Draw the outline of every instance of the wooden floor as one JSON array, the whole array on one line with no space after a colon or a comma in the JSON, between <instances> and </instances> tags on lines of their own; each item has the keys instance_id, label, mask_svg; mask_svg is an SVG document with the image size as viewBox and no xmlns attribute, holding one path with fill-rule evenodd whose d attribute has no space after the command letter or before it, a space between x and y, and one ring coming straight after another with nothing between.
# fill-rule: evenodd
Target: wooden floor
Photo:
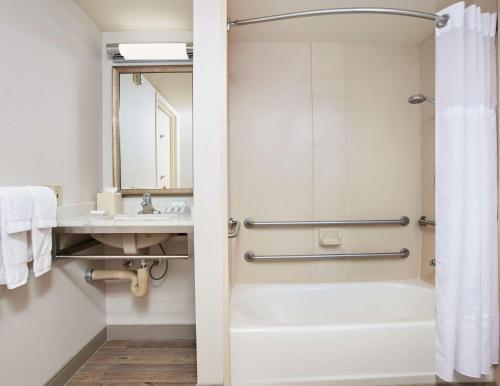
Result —
<instances>
[{"instance_id":1,"label":"wooden floor","mask_svg":"<svg viewBox=\"0 0 500 386\"><path fill-rule=\"evenodd\" d=\"M77 372L66 385L71 386L139 386L153 385L158 386L187 386L196 385L196 348L194 340L171 340L167 341L107 341Z\"/></svg>"}]
</instances>

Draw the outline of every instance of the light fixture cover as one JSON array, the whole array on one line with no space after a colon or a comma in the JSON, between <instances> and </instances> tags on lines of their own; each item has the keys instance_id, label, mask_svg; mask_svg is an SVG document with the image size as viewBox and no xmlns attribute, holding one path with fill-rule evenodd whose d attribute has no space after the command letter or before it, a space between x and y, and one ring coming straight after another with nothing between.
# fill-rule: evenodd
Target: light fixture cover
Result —
<instances>
[{"instance_id":1,"label":"light fixture cover","mask_svg":"<svg viewBox=\"0 0 500 386\"><path fill-rule=\"evenodd\" d=\"M120 43L116 44L108 44L107 48L110 58L116 61L187 61L192 59L193 48L192 47L192 43Z\"/></svg>"}]
</instances>

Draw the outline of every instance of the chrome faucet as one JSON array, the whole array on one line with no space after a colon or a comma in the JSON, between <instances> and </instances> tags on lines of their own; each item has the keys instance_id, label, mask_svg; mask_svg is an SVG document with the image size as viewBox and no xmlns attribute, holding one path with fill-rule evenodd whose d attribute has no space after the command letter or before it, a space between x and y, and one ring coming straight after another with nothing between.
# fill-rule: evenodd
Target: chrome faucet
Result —
<instances>
[{"instance_id":1,"label":"chrome faucet","mask_svg":"<svg viewBox=\"0 0 500 386\"><path fill-rule=\"evenodd\" d=\"M152 201L152 197L150 193L145 193L143 196L142 203L141 201L142 210L137 213L142 214L160 214L161 212L157 210L153 207Z\"/></svg>"}]
</instances>

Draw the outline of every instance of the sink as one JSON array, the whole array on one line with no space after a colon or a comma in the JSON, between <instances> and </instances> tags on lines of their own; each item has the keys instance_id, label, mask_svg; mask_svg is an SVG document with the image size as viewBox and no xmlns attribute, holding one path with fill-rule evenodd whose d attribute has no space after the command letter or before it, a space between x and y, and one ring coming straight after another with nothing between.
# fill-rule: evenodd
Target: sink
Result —
<instances>
[{"instance_id":1,"label":"sink","mask_svg":"<svg viewBox=\"0 0 500 386\"><path fill-rule=\"evenodd\" d=\"M120 214L113 217L84 215L76 217L72 217L59 220L57 232L61 234L86 234L106 245L121 249L123 249L125 254L139 255L141 250L160 243L169 239L176 234L193 234L193 222L191 213L190 213L154 214Z\"/></svg>"},{"instance_id":2,"label":"sink","mask_svg":"<svg viewBox=\"0 0 500 386\"><path fill-rule=\"evenodd\" d=\"M141 249L144 249L160 243L171 238L174 234L164 233L112 233L110 234L91 234L91 237L106 245L124 250L125 254L139 254ZM123 226L139 226L157 225L161 226L162 222L167 223L178 216L177 214L120 214L111 219L94 219L93 223L112 222L116 225Z\"/></svg>"},{"instance_id":3,"label":"sink","mask_svg":"<svg viewBox=\"0 0 500 386\"><path fill-rule=\"evenodd\" d=\"M135 255L140 253L140 250L158 244L171 238L173 234L151 234L133 233L131 234L91 234L90 236L96 240L106 245L117 248L123 249L126 255Z\"/></svg>"}]
</instances>

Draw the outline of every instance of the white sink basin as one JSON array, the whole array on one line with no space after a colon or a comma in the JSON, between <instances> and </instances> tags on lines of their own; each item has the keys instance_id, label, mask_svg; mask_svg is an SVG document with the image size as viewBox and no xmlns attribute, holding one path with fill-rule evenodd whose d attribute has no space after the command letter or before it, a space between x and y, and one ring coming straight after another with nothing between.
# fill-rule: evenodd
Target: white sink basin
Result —
<instances>
[{"instance_id":1,"label":"white sink basin","mask_svg":"<svg viewBox=\"0 0 500 386\"><path fill-rule=\"evenodd\" d=\"M106 245L117 248L123 249L125 254L134 255L139 254L140 250L160 243L167 240L172 237L172 234L151 234L133 233L131 234L91 234L91 237Z\"/></svg>"},{"instance_id":2,"label":"white sink basin","mask_svg":"<svg viewBox=\"0 0 500 386\"><path fill-rule=\"evenodd\" d=\"M138 254L141 250L160 243L167 240L173 236L168 233L163 234L159 233L112 233L110 234L92 234L91 237L106 245L124 250L125 254ZM135 226L156 225L160 226L170 222L178 216L177 214L120 214L111 219L95 219L96 222L112 222L116 225L122 225Z\"/></svg>"}]
</instances>

